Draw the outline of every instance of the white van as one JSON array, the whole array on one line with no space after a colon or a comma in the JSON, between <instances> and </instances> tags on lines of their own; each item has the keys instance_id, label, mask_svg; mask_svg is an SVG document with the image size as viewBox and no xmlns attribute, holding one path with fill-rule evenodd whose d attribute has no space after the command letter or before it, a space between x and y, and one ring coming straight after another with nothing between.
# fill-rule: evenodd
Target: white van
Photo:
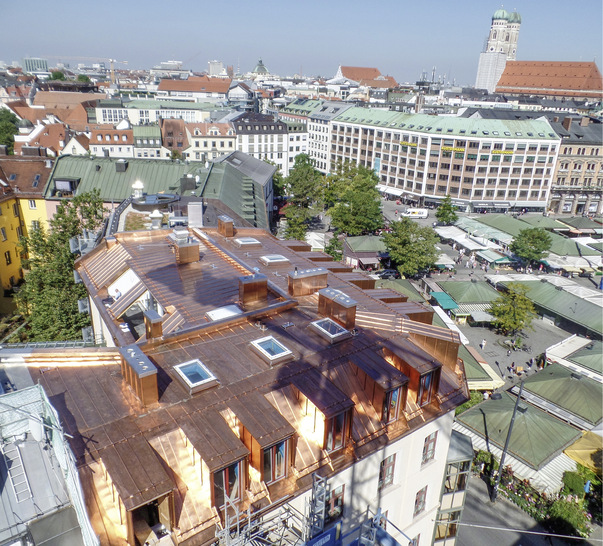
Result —
<instances>
[{"instance_id":1,"label":"white van","mask_svg":"<svg viewBox=\"0 0 603 546\"><path fill-rule=\"evenodd\" d=\"M409 208L402 212L401 215L402 217L421 218L428 218L428 210L423 208Z\"/></svg>"}]
</instances>

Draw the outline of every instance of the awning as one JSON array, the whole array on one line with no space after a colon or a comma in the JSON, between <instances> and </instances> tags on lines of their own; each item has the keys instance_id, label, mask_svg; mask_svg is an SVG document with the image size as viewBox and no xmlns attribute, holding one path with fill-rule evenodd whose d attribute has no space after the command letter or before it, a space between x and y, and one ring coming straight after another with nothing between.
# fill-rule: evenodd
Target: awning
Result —
<instances>
[{"instance_id":1,"label":"awning","mask_svg":"<svg viewBox=\"0 0 603 546\"><path fill-rule=\"evenodd\" d=\"M400 196L402 195L403 191L402 189L395 188L390 186L382 185L378 185L377 188L379 191L389 193L393 195Z\"/></svg>"},{"instance_id":2,"label":"awning","mask_svg":"<svg viewBox=\"0 0 603 546\"><path fill-rule=\"evenodd\" d=\"M569 447L564 450L564 453L577 462L587 467L596 472L601 472L601 437L600 437L592 432L585 432L581 438Z\"/></svg>"},{"instance_id":3,"label":"awning","mask_svg":"<svg viewBox=\"0 0 603 546\"><path fill-rule=\"evenodd\" d=\"M471 319L475 322L485 322L489 323L494 321L496 319L491 314L485 311L474 311L470 313Z\"/></svg>"},{"instance_id":4,"label":"awning","mask_svg":"<svg viewBox=\"0 0 603 546\"><path fill-rule=\"evenodd\" d=\"M429 295L434 298L440 307L445 310L457 309L458 307L457 303L445 292L433 292Z\"/></svg>"},{"instance_id":5,"label":"awning","mask_svg":"<svg viewBox=\"0 0 603 546\"><path fill-rule=\"evenodd\" d=\"M360 257L359 256L358 261L365 265L368 265L379 264L379 258L377 257Z\"/></svg>"}]
</instances>

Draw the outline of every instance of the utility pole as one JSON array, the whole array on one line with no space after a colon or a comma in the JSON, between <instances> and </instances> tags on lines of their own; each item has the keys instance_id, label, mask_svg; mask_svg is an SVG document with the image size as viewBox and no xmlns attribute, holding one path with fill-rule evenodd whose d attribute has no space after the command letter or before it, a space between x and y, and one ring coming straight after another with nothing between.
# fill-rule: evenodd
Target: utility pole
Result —
<instances>
[{"instance_id":1,"label":"utility pole","mask_svg":"<svg viewBox=\"0 0 603 546\"><path fill-rule=\"evenodd\" d=\"M501 456L498 473L494 487L492 491L491 497L491 501L495 504L502 474L504 466L503 467L510 440L515 419L522 393L523 389L524 382L521 380L520 388L515 404L507 435L503 451Z\"/></svg>"}]
</instances>

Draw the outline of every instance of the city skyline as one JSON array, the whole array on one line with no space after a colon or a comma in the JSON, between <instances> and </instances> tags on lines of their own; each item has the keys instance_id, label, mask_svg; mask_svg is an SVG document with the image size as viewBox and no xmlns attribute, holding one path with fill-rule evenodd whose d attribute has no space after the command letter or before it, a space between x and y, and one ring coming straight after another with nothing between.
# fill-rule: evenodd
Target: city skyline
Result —
<instances>
[{"instance_id":1,"label":"city skyline","mask_svg":"<svg viewBox=\"0 0 603 546\"><path fill-rule=\"evenodd\" d=\"M218 59L244 73L252 70L260 57L271 72L284 76L299 74L332 78L339 65L378 67L382 74L394 76L398 82L415 82L425 71L430 79L434 65L436 76L459 85L474 85L479 56L489 31L492 13L501 7L500 3L462 1L452 4L439 0L415 4L385 0L373 4L370 9L357 1L321 3L311 0L296 7L271 0L252 5L238 0L227 5L196 3L181 5L176 13L155 0L140 4L105 2L101 11L95 4L74 6L62 0L51 5L34 0L27 21L27 33L18 22L23 10L13 3L3 7L5 26L0 59L8 64L28 56L48 58L51 65L61 62L77 67L79 55L89 58L127 60L129 69L148 68L170 59L182 61L184 68L199 71L206 70L208 60ZM505 10L519 12L522 18L517 60L594 61L600 68L602 7L600 2L588 0L577 10L559 0L545 3L518 0L512 5L504 5Z\"/></svg>"}]
</instances>

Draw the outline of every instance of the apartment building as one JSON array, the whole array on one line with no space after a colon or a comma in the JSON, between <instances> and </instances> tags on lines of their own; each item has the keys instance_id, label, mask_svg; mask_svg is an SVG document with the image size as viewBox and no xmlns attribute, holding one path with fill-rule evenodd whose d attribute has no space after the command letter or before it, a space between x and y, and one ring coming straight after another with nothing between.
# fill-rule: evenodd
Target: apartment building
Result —
<instances>
[{"instance_id":1,"label":"apartment building","mask_svg":"<svg viewBox=\"0 0 603 546\"><path fill-rule=\"evenodd\" d=\"M98 100L95 110L96 123L117 125L121 120L126 119L133 125L156 123L163 119L181 119L187 122L203 122L209 118L212 107L206 103L189 102L170 100L154 100L140 99L129 101L118 99Z\"/></svg>"},{"instance_id":2,"label":"apartment building","mask_svg":"<svg viewBox=\"0 0 603 546\"><path fill-rule=\"evenodd\" d=\"M185 155L189 159L197 161L211 161L225 154L230 153L236 150L237 136L231 123L217 123L205 122L203 123L189 123L184 126L186 130L190 147L186 150Z\"/></svg>"},{"instance_id":3,"label":"apartment building","mask_svg":"<svg viewBox=\"0 0 603 546\"><path fill-rule=\"evenodd\" d=\"M454 332L431 325L432 311L389 290L375 290L375 282L297 241L279 241L263 230L234 227L232 219L222 216L216 228L117 233L77 262L76 268L89 293L89 303L94 325L111 338L119 363L102 366L58 366L48 370L30 369L31 375L57 400L75 451L89 508L96 509L95 531L107 541L144 542L159 531L170 535L174 543L225 544L240 537L238 521L251 521L266 542L274 543L286 532L294 545L356 530L368 514L381 513L392 525L386 530L401 543L429 544L433 539L455 410L468 396L463 366L457 355L459 340Z\"/></svg>"},{"instance_id":4,"label":"apartment building","mask_svg":"<svg viewBox=\"0 0 603 546\"><path fill-rule=\"evenodd\" d=\"M43 197L43 190L47 182L52 166L52 160L40 157L0 156L0 290L0 311L5 313L14 309L13 297L15 288L23 278L19 239L29 234L32 229L37 229L42 226L47 227L47 218L46 203Z\"/></svg>"},{"instance_id":5,"label":"apartment building","mask_svg":"<svg viewBox=\"0 0 603 546\"><path fill-rule=\"evenodd\" d=\"M89 149L91 153L96 156L100 156L120 158L130 158L134 157L134 140L133 131L126 119L121 121L118 125L95 125L90 128L90 134Z\"/></svg>"},{"instance_id":6,"label":"apartment building","mask_svg":"<svg viewBox=\"0 0 603 546\"><path fill-rule=\"evenodd\" d=\"M330 122L332 136L326 169L331 170L338 161L351 161L373 168L380 178L379 190L387 194L398 197L409 203L435 207L446 194L451 196L455 204L465 210L478 211L505 211L512 210L545 211L548 202L561 139L546 120L506 120L406 114L389 111L353 107L334 117Z\"/></svg>"},{"instance_id":7,"label":"apartment building","mask_svg":"<svg viewBox=\"0 0 603 546\"><path fill-rule=\"evenodd\" d=\"M341 115L353 106L342 102L323 102L308 114L308 124L309 154L313 162L316 169L324 173L330 172L331 168L331 136L332 120Z\"/></svg>"},{"instance_id":8,"label":"apartment building","mask_svg":"<svg viewBox=\"0 0 603 546\"><path fill-rule=\"evenodd\" d=\"M279 167L284 176L288 176L289 164L289 139L287 125L283 122L270 115L249 113L245 113L233 119L232 124L236 133L237 150L256 158L271 161Z\"/></svg>"}]
</instances>

